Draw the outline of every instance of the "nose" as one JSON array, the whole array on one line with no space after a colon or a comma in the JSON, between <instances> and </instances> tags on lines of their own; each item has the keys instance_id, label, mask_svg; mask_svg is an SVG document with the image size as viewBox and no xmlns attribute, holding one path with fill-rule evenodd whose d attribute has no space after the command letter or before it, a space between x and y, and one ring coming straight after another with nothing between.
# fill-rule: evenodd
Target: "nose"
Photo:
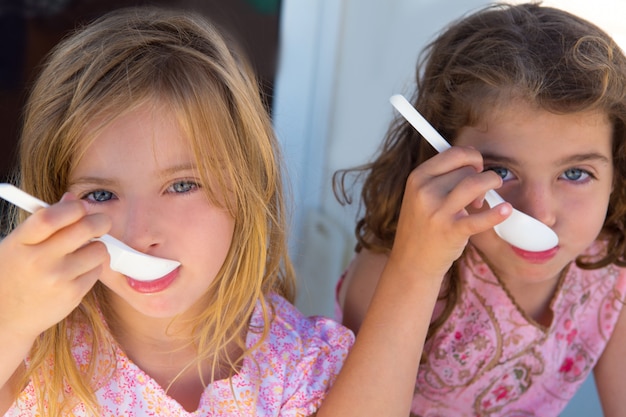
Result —
<instances>
[{"instance_id":1,"label":"nose","mask_svg":"<svg viewBox=\"0 0 626 417\"><path fill-rule=\"evenodd\" d=\"M531 216L545 224L551 227L555 225L557 219L556 210L556 199L549 185L545 184L526 182L520 186L508 200L516 209L525 213Z\"/></svg>"},{"instance_id":2,"label":"nose","mask_svg":"<svg viewBox=\"0 0 626 417\"><path fill-rule=\"evenodd\" d=\"M149 254L151 250L156 247L161 243L158 224L158 208L154 204L140 198L122 199L116 222L119 239L136 250Z\"/></svg>"}]
</instances>

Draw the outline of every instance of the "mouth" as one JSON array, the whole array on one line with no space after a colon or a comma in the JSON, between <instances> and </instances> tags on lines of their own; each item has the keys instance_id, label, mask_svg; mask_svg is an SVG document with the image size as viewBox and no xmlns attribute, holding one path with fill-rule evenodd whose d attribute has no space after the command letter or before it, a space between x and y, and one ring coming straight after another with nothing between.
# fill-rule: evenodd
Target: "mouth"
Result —
<instances>
[{"instance_id":1,"label":"mouth","mask_svg":"<svg viewBox=\"0 0 626 417\"><path fill-rule=\"evenodd\" d=\"M125 277L129 286L134 290L140 293L155 293L160 292L168 288L178 276L179 272L179 268L177 268L162 277L155 280L149 281L142 281L136 280L130 277L126 276Z\"/></svg>"},{"instance_id":2,"label":"mouth","mask_svg":"<svg viewBox=\"0 0 626 417\"><path fill-rule=\"evenodd\" d=\"M527 261L531 263L543 263L547 262L556 256L559 250L559 246L550 249L545 251L536 252L523 250L514 246L511 246L513 250L518 256Z\"/></svg>"}]
</instances>

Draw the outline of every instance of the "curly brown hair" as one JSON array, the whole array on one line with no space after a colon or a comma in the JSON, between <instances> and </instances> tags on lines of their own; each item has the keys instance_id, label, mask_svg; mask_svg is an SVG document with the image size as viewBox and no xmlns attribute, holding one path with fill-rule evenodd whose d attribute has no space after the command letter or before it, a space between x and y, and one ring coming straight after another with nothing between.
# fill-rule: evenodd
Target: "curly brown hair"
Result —
<instances>
[{"instance_id":1,"label":"curly brown hair","mask_svg":"<svg viewBox=\"0 0 626 417\"><path fill-rule=\"evenodd\" d=\"M608 115L613 127L613 162L615 170L614 184L603 228L603 235L608 240L607 253L600 259L576 259L580 267L592 269L611 264L626 265L626 244L624 236L626 199L626 57L613 39L597 26L568 12L534 3L516 5L498 4L488 6L453 23L438 35L421 53L417 64L416 89L411 101L441 134L453 143L462 127L476 125L485 112L511 99L521 99L538 108L559 114L596 110ZM405 185L409 173L419 164L433 156L435 152L403 118L397 117L391 124L377 155L372 162L353 168L337 171L333 178L336 197L344 204L350 202L349 187L362 180L361 201L364 211L356 226L357 252L364 248L376 252L390 252L394 239ZM450 308L459 289L455 279L448 279L446 297ZM455 275L453 266L449 275Z\"/></svg>"}]
</instances>

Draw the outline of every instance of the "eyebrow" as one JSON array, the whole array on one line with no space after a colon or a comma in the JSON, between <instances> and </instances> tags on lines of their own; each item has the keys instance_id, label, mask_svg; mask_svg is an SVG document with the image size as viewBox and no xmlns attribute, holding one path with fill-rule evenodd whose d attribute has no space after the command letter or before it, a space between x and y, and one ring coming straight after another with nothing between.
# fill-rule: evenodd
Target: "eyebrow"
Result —
<instances>
[{"instance_id":1,"label":"eyebrow","mask_svg":"<svg viewBox=\"0 0 626 417\"><path fill-rule=\"evenodd\" d=\"M588 152L590 153L577 154L565 157L556 162L560 165L568 165L566 164L596 161L607 164L611 164L611 160L604 155L596 152ZM512 165L516 165L517 161L516 159L500 155L493 154L489 153L482 153L484 159L500 162Z\"/></svg>"},{"instance_id":2,"label":"eyebrow","mask_svg":"<svg viewBox=\"0 0 626 417\"><path fill-rule=\"evenodd\" d=\"M79 177L72 181L72 185L85 184L96 184L102 186L111 186L116 185L118 181L106 178L97 177L91 176L85 176L83 177ZM168 176L184 171L193 171L197 170L197 166L193 163L184 163L163 169L157 174L160 175Z\"/></svg>"},{"instance_id":3,"label":"eyebrow","mask_svg":"<svg viewBox=\"0 0 626 417\"><path fill-rule=\"evenodd\" d=\"M197 171L197 167L195 163L182 163L184 164L175 165L171 167L161 170L160 174L170 175L183 171Z\"/></svg>"},{"instance_id":4,"label":"eyebrow","mask_svg":"<svg viewBox=\"0 0 626 417\"><path fill-rule=\"evenodd\" d=\"M100 186L111 186L116 185L117 181L107 179L98 177L84 176L85 177L80 177L73 180L68 184L71 185L92 184L96 184Z\"/></svg>"},{"instance_id":5,"label":"eyebrow","mask_svg":"<svg viewBox=\"0 0 626 417\"><path fill-rule=\"evenodd\" d=\"M582 162L595 161L602 162L608 164L612 161L604 155L599 153L593 152L588 153L572 155L573 156L566 157L557 162L561 164L575 163Z\"/></svg>"}]
</instances>

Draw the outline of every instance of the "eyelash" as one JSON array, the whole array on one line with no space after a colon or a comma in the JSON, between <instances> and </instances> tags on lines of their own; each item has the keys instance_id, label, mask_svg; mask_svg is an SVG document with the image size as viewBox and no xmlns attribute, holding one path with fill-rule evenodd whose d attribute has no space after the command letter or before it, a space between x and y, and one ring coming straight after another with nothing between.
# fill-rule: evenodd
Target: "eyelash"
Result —
<instances>
[{"instance_id":1,"label":"eyelash","mask_svg":"<svg viewBox=\"0 0 626 417\"><path fill-rule=\"evenodd\" d=\"M595 179L595 176L588 171L584 169L580 168L571 168L564 171L559 178L563 177L569 172L576 171L584 178L579 180L579 179L576 180L565 178L566 180L578 183L585 183L592 179Z\"/></svg>"},{"instance_id":2,"label":"eyelash","mask_svg":"<svg viewBox=\"0 0 626 417\"><path fill-rule=\"evenodd\" d=\"M97 189L95 190L86 192L82 194L80 198L89 202L93 204L105 203L114 199L115 195L114 193L105 189ZM175 194L186 194L194 191L200 188L200 186L198 182L191 180L177 180L167 187L166 190L168 193ZM106 193L108 198L105 200L98 200L95 196L99 194L105 194ZM175 188L181 185L185 185L186 189L182 191L176 191Z\"/></svg>"},{"instance_id":3,"label":"eyelash","mask_svg":"<svg viewBox=\"0 0 626 417\"><path fill-rule=\"evenodd\" d=\"M103 189L100 189L92 191L83 194L80 198L92 204L95 204L104 203L111 200L114 196L115 195L111 192ZM94 196L100 193L107 193L111 195L111 197L105 201L101 201L97 200Z\"/></svg>"},{"instance_id":4,"label":"eyelash","mask_svg":"<svg viewBox=\"0 0 626 417\"><path fill-rule=\"evenodd\" d=\"M574 167L564 170L558 178L574 183L585 183L591 179L596 179L596 177L589 171L581 168ZM510 170L508 168L500 166L494 166L490 167L486 167L485 170L491 170L499 174L505 182L511 180L506 178L507 175L512 175ZM567 172L571 173L574 171L580 174L582 178L574 179L570 179L566 177ZM500 171L506 171L506 175L502 176Z\"/></svg>"},{"instance_id":5,"label":"eyelash","mask_svg":"<svg viewBox=\"0 0 626 417\"><path fill-rule=\"evenodd\" d=\"M194 191L200 188L200 187L199 183L193 180L179 180L174 182L169 186L167 187L167 191L172 190L173 193L186 193ZM183 185L183 183L186 187L190 187L190 188L184 191L178 192L179 191L174 191L173 188L179 185Z\"/></svg>"},{"instance_id":6,"label":"eyelash","mask_svg":"<svg viewBox=\"0 0 626 417\"><path fill-rule=\"evenodd\" d=\"M509 180L505 179L506 176L502 176L500 171L499 173L499 171L504 170L510 175L511 173L511 171L507 168L500 166L493 166L489 167L485 167L485 171L489 170L492 171L496 172L499 176L501 176L504 182Z\"/></svg>"}]
</instances>

